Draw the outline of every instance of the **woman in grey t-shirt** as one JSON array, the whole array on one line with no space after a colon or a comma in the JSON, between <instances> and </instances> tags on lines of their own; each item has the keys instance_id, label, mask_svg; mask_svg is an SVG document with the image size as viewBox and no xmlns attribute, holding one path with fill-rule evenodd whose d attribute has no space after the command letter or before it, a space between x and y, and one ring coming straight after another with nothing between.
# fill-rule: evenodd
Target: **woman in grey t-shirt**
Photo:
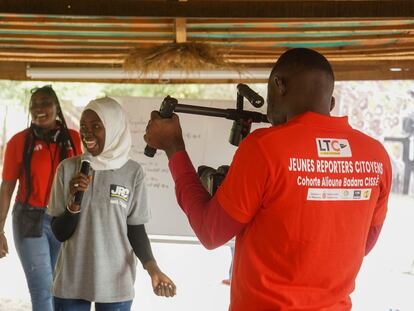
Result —
<instances>
[{"instance_id":1,"label":"woman in grey t-shirt","mask_svg":"<svg viewBox=\"0 0 414 311\"><path fill-rule=\"evenodd\" d=\"M144 181L144 174L140 164L128 158L131 145L131 138L125 113L119 104L113 98L102 98L90 102L83 111L80 122L80 132L83 145L89 154L90 169L88 174L80 173L81 162L86 158L75 157L62 162L55 177L48 212L53 218L52 229L58 240L63 242L55 270L53 289L56 311L89 310L93 300L96 310L130 310L134 296L134 285L136 273L136 256L150 275L155 294L168 297L175 296L176 287L169 277L162 273L154 259L144 225L150 218ZM83 192L81 203L73 201L77 192Z\"/></svg>"}]
</instances>

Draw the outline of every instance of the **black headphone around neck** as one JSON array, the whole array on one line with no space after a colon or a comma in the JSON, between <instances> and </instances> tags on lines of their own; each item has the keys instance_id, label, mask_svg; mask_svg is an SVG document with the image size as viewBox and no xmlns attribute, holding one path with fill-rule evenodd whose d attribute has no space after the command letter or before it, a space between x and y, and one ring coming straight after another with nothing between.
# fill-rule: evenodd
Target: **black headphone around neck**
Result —
<instances>
[{"instance_id":1,"label":"black headphone around neck","mask_svg":"<svg viewBox=\"0 0 414 311\"><path fill-rule=\"evenodd\" d=\"M33 132L35 139L43 140L47 143L57 143L59 140L61 132L61 130L60 126L55 129L50 130L46 131L37 125L31 124L31 128Z\"/></svg>"}]
</instances>

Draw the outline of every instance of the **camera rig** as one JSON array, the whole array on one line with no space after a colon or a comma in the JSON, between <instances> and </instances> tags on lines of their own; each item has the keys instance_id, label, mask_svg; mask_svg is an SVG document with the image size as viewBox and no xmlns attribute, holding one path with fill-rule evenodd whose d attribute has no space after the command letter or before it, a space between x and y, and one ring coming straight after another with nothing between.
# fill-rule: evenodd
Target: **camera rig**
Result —
<instances>
[{"instance_id":1,"label":"camera rig","mask_svg":"<svg viewBox=\"0 0 414 311\"><path fill-rule=\"evenodd\" d=\"M224 109L199 106L179 104L177 99L169 96L165 97L160 107L159 112L162 118L170 118L174 112L225 118L233 121L233 125L230 134L229 141L233 146L238 146L242 140L250 133L252 123L269 123L266 115L259 112L244 110L244 97L255 107L260 108L264 103L264 99L245 84L237 84L237 94L236 109ZM204 186L212 196L224 178L229 167L227 165L223 165L216 170L207 166L202 166L198 167L198 174ZM147 145L144 150L144 154L149 157L153 157L157 150Z\"/></svg>"}]
</instances>

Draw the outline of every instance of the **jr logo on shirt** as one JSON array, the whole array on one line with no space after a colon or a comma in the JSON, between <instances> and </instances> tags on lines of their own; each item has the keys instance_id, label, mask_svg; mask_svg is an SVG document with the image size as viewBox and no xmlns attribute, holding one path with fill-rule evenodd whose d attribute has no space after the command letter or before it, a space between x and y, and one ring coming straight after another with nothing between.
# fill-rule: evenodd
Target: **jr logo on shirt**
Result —
<instances>
[{"instance_id":1,"label":"jr logo on shirt","mask_svg":"<svg viewBox=\"0 0 414 311\"><path fill-rule=\"evenodd\" d=\"M110 187L110 197L113 198L118 198L126 202L128 201L129 197L130 190L125 187L119 185L111 184Z\"/></svg>"},{"instance_id":2,"label":"jr logo on shirt","mask_svg":"<svg viewBox=\"0 0 414 311\"><path fill-rule=\"evenodd\" d=\"M319 157L352 157L352 154L351 150L350 145L347 139L327 138L316 138L316 142L318 154Z\"/></svg>"}]
</instances>

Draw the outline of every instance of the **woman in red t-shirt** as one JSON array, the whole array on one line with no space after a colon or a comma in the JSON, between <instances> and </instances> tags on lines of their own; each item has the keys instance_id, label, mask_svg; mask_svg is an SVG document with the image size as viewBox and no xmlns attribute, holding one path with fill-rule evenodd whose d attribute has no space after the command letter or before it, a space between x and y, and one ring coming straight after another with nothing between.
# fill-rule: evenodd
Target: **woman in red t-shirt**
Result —
<instances>
[{"instance_id":1,"label":"woman in red t-shirt","mask_svg":"<svg viewBox=\"0 0 414 311\"><path fill-rule=\"evenodd\" d=\"M50 191L57 166L64 159L81 153L80 138L78 132L68 129L56 94L50 85L32 90L29 109L32 121L30 127L14 135L7 143L3 164L2 181L0 191L0 259L8 254L8 246L4 231L5 222L16 183L19 180L19 184L13 211L13 235L16 249L24 270L31 297L33 311L53 311L54 307L53 298L51 292L54 265L61 245L54 236L50 227L51 218L44 212L49 200Z\"/></svg>"}]
</instances>

